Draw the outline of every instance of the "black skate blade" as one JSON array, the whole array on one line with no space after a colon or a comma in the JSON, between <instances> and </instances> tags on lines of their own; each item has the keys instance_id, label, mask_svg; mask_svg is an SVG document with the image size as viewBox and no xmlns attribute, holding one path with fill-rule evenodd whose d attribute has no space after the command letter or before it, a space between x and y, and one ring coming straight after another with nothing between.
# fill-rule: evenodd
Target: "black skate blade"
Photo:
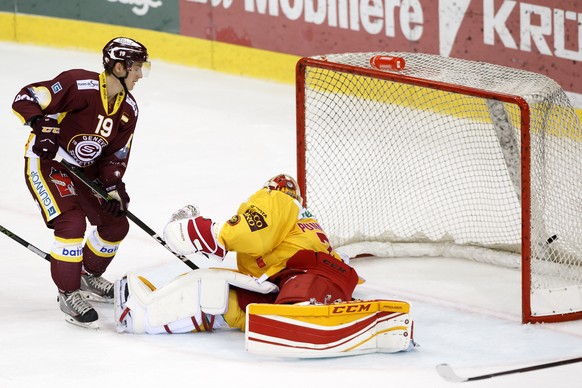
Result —
<instances>
[{"instance_id":1,"label":"black skate blade","mask_svg":"<svg viewBox=\"0 0 582 388\"><path fill-rule=\"evenodd\" d=\"M96 320L92 322L86 322L88 323L81 322L75 319L69 315L65 313L65 321L73 325L88 329L95 330L99 330L99 325L98 320Z\"/></svg>"}]
</instances>

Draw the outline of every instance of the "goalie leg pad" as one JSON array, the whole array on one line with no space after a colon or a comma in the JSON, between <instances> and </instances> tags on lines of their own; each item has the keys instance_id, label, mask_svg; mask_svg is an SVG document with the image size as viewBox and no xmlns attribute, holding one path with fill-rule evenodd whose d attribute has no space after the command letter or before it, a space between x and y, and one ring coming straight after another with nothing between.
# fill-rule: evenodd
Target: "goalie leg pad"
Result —
<instances>
[{"instance_id":1,"label":"goalie leg pad","mask_svg":"<svg viewBox=\"0 0 582 388\"><path fill-rule=\"evenodd\" d=\"M133 333L176 332L182 332L188 327L199 332L197 325L208 326L209 322L204 318L208 316L218 316L224 314L228 308L229 289L231 284L235 286L259 293L269 293L279 290L275 285L267 281L259 284L251 277L234 271L217 269L199 269L178 277L163 287L156 290L145 284L143 280L134 274L127 274L127 281L129 293L126 305L132 312ZM224 324L224 320L211 318L217 325ZM212 328L210 324L207 330Z\"/></svg>"},{"instance_id":2,"label":"goalie leg pad","mask_svg":"<svg viewBox=\"0 0 582 388\"><path fill-rule=\"evenodd\" d=\"M251 353L300 358L317 358L347 356L377 352L390 353L409 350L412 345L412 320L410 316L408 303L400 301L377 300L371 301L345 302L328 305L281 305L251 304L247 306L247 325L245 333L245 347Z\"/></svg>"},{"instance_id":3,"label":"goalie leg pad","mask_svg":"<svg viewBox=\"0 0 582 388\"><path fill-rule=\"evenodd\" d=\"M198 270L178 277L160 289L152 291L135 275L127 274L130 295L126 304L134 311L138 311L139 307L143 307L145 311L144 325L151 327L157 327L162 326L185 319L195 317L197 321L201 321L202 303L209 303L209 309L214 314L220 314L225 313L228 294L228 284L225 280L208 279L207 283L208 291L206 299L201 298L202 282L201 278L207 270ZM143 326L136 326L136 320L133 316L135 330L146 328Z\"/></svg>"},{"instance_id":4,"label":"goalie leg pad","mask_svg":"<svg viewBox=\"0 0 582 388\"><path fill-rule=\"evenodd\" d=\"M125 303L125 309L121 305L122 315L127 314L131 311L131 326L126 329L131 332L140 334L146 332L146 321L147 305L153 290L136 275L131 273L126 274L127 286L129 294ZM115 300L122 299L116 295ZM118 290L117 287L115 291L124 292L123 290Z\"/></svg>"}]
</instances>

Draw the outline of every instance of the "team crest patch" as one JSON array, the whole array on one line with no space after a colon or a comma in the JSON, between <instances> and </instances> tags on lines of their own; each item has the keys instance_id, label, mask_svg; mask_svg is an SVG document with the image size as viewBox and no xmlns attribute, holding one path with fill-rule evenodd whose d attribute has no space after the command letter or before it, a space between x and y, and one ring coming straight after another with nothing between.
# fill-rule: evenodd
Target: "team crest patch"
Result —
<instances>
[{"instance_id":1,"label":"team crest patch","mask_svg":"<svg viewBox=\"0 0 582 388\"><path fill-rule=\"evenodd\" d=\"M78 134L69 141L68 147L69 153L81 167L85 167L94 163L96 159L100 156L104 149L108 144L106 138L96 135Z\"/></svg>"},{"instance_id":2,"label":"team crest patch","mask_svg":"<svg viewBox=\"0 0 582 388\"><path fill-rule=\"evenodd\" d=\"M232 217L227 222L230 226L234 226L238 224L240 221L240 217L237 215L235 215Z\"/></svg>"},{"instance_id":3,"label":"team crest patch","mask_svg":"<svg viewBox=\"0 0 582 388\"><path fill-rule=\"evenodd\" d=\"M54 94L56 94L62 90L62 87L59 81L51 86L51 89Z\"/></svg>"},{"instance_id":4,"label":"team crest patch","mask_svg":"<svg viewBox=\"0 0 582 388\"><path fill-rule=\"evenodd\" d=\"M257 208L252 208L245 211L243 215L252 233L253 232L266 228L268 225L266 222L264 213L263 213Z\"/></svg>"}]
</instances>

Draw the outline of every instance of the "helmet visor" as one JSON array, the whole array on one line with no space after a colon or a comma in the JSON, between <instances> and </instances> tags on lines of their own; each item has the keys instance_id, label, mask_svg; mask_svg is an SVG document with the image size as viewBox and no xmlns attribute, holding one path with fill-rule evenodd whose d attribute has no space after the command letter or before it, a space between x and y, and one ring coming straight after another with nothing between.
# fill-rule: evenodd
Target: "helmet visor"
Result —
<instances>
[{"instance_id":1,"label":"helmet visor","mask_svg":"<svg viewBox=\"0 0 582 388\"><path fill-rule=\"evenodd\" d=\"M151 62L147 61L143 62L139 61L135 61L131 66L130 71L141 71L142 77L148 77L149 74L151 69Z\"/></svg>"}]
</instances>

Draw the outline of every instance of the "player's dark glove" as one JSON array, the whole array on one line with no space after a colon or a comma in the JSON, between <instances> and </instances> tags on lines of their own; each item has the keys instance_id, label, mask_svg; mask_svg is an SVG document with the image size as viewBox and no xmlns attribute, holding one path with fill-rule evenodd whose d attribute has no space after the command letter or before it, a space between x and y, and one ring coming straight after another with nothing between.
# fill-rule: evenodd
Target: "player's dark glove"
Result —
<instances>
[{"instance_id":1,"label":"player's dark glove","mask_svg":"<svg viewBox=\"0 0 582 388\"><path fill-rule=\"evenodd\" d=\"M102 210L107 213L117 217L124 215L127 210L128 205L130 201L130 198L125 188L125 184L121 180L116 184L105 188L112 200L106 201L104 200L101 206Z\"/></svg>"},{"instance_id":2,"label":"player's dark glove","mask_svg":"<svg viewBox=\"0 0 582 388\"><path fill-rule=\"evenodd\" d=\"M52 160L56 155L59 148L58 137L60 132L60 128L57 120L47 117L40 117L31 120L31 126L36 137L32 150L42 160Z\"/></svg>"}]
</instances>

